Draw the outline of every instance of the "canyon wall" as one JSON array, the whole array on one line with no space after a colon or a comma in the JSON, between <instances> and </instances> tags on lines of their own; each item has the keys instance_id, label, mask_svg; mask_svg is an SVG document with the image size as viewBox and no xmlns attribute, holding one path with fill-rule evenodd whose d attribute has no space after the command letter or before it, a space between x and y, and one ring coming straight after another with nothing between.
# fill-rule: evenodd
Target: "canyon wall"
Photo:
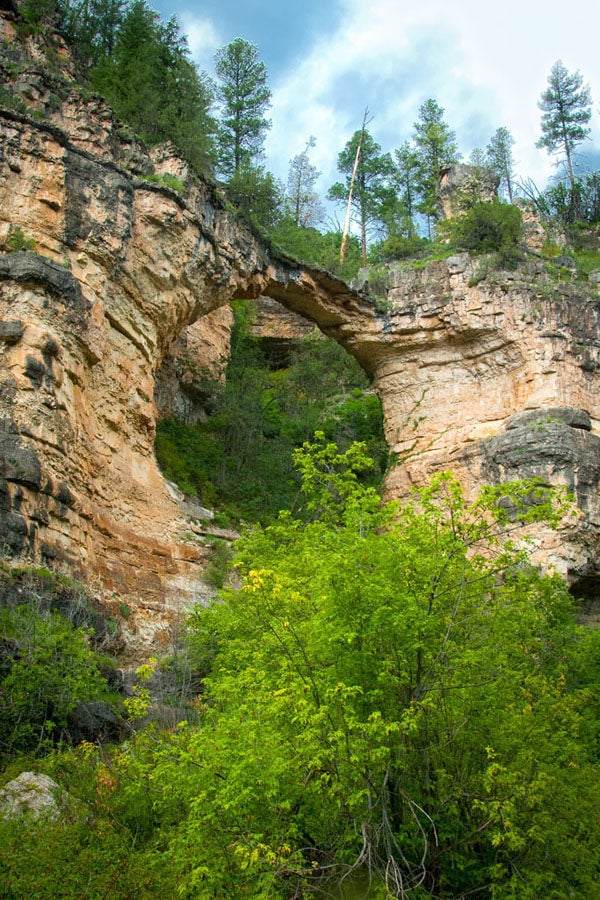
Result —
<instances>
[{"instance_id":1,"label":"canyon wall","mask_svg":"<svg viewBox=\"0 0 600 900\"><path fill-rule=\"evenodd\" d=\"M360 353L363 320L370 314L368 302L333 277L277 256L227 204L219 187L196 177L172 147L149 152L135 142L97 95L84 94L62 74L59 81L33 53L25 60L7 24L0 50L1 79L16 101L0 109L0 529L5 556L64 568L94 585L108 603L125 597L149 632L159 630L167 612L207 595L201 575L211 547L202 538L204 511L182 503L158 471L153 451L156 418L155 375L164 362L161 393L168 395L168 372L174 344L185 331L185 347L194 357L208 349L206 356L190 360L199 369L222 370L224 350L215 346L215 334L227 334L228 303L235 298L257 297L265 291L298 312L314 319L333 337L355 338ZM181 190L172 190L159 180L166 172L179 179Z\"/></svg>"},{"instance_id":2,"label":"canyon wall","mask_svg":"<svg viewBox=\"0 0 600 900\"><path fill-rule=\"evenodd\" d=\"M0 527L5 557L62 567L91 583L109 606L125 600L134 611L130 626L146 644L159 639L176 610L208 595L201 575L210 551L210 525L203 510L182 502L157 469L153 446L158 409L191 417L204 374L221 378L226 355L231 299L269 297L261 314L267 330L274 302L314 324L353 354L373 379L383 403L387 441L403 463L389 472L387 496L400 496L438 469L453 468L472 495L482 482L535 474L573 489L582 514L556 535L536 535L543 555L591 595L599 577L599 433L598 387L600 302L597 285L553 285L539 261L523 264L517 272L484 271L482 262L461 255L417 269L397 266L377 285L364 282L357 291L330 275L278 254L226 204L221 188L194 175L171 146L148 151L133 140L97 95L85 95L63 74L59 83L33 52L26 65L13 65L19 49L5 21L0 57L3 79L20 103L0 108ZM160 181L165 172L179 179L180 191ZM289 329L308 327L289 317Z\"/></svg>"},{"instance_id":3,"label":"canyon wall","mask_svg":"<svg viewBox=\"0 0 600 900\"><path fill-rule=\"evenodd\" d=\"M575 497L580 513L555 533L538 533L533 537L543 559L569 578L582 595L595 593L599 566L600 484L600 297L595 279L583 284L554 282L542 261L534 257L511 272L487 267L490 260L471 258L465 252L430 264L420 271L401 265L387 272L384 289L387 306L384 341L394 348L376 368L376 385L383 404L387 439L401 463L392 469L385 485L388 497L400 497L434 473L448 468L456 473L471 498L482 484L539 476L545 483L565 486Z\"/></svg>"}]
</instances>

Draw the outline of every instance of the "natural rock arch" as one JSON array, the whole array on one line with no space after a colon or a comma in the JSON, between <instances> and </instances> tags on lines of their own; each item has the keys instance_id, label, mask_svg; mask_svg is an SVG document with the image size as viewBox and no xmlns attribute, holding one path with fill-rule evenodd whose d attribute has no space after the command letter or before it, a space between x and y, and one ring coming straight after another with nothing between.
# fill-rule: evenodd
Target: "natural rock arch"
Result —
<instances>
[{"instance_id":1,"label":"natural rock arch","mask_svg":"<svg viewBox=\"0 0 600 900\"><path fill-rule=\"evenodd\" d=\"M234 299L266 294L311 320L354 355L374 378L384 406L387 436L392 449L414 455L388 478L388 491L396 497L440 468L454 468L470 491L491 478L520 475L526 459L528 472L571 485L586 515L584 541L560 534L548 554L567 573L594 583L598 572L599 474L598 397L600 303L596 294L544 287L542 269L481 280L476 263L464 255L433 264L423 271L400 269L390 276L380 313L367 296L330 275L276 253L231 209L217 187L192 176L175 152L163 147L150 155L121 137L108 109L98 97L84 102L76 91L62 105L59 123L50 126L9 110L0 111L0 425L0 524L7 553L66 566L100 586L105 597L128 597L137 610L138 628L147 620L155 631L168 611L201 595L202 546L184 541L186 521L157 468L152 450L155 422L154 377L169 344L185 326ZM181 193L143 177L149 172L174 174L186 187ZM531 410L541 413L541 421L515 420L515 416Z\"/></svg>"},{"instance_id":2,"label":"natural rock arch","mask_svg":"<svg viewBox=\"0 0 600 900\"><path fill-rule=\"evenodd\" d=\"M155 422L154 377L166 350L183 327L234 299L258 297L264 291L288 308L312 320L372 372L383 346L376 336L384 329L368 299L331 275L275 253L227 204L217 187L191 175L175 152L162 149L153 158L136 156L137 148L120 146L101 115L106 111L99 100L96 108L74 109L64 128L43 124L11 111L1 112L0 247L6 252L22 243L22 249L0 255L1 426L0 439L0 513L6 549L11 555L61 565L99 584L104 593L133 597L134 604L161 612L197 596L203 549L181 539L186 527L178 502L159 473L153 452ZM173 173L187 185L184 193L142 177L152 168ZM82 118L88 125L84 140L80 140Z\"/></svg>"}]
</instances>

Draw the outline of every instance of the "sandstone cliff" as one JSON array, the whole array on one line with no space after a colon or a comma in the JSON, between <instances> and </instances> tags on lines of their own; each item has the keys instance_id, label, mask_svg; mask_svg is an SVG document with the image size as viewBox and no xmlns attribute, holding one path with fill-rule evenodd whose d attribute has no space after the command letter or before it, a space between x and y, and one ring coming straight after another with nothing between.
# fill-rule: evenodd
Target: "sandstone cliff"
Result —
<instances>
[{"instance_id":1,"label":"sandstone cliff","mask_svg":"<svg viewBox=\"0 0 600 900\"><path fill-rule=\"evenodd\" d=\"M104 595L128 597L133 608L146 611L149 628L160 627L165 610L202 597L205 590L200 577L207 550L201 542L184 540L190 530L177 499L158 471L153 452L156 414L155 374L184 328L226 306L233 297L257 297L264 291L318 321L333 337L360 332L370 305L337 279L277 257L227 206L219 188L194 176L172 147L148 153L131 139L98 96L83 96L74 83L56 81L40 61L14 62L23 49L10 39L2 45L3 81L17 102L0 110L0 525L7 554L63 566L98 585ZM179 178L186 188L179 192L143 177L167 172ZM213 347L205 332L208 357L194 361L199 369L215 365Z\"/></svg>"},{"instance_id":2,"label":"sandstone cliff","mask_svg":"<svg viewBox=\"0 0 600 900\"><path fill-rule=\"evenodd\" d=\"M385 286L388 309L382 338L388 352L376 368L376 385L383 403L388 443L404 462L389 473L387 496L399 497L437 471L453 469L472 497L481 484L537 476L549 484L563 484L573 493L585 518L553 535L539 533L544 558L579 585L580 592L594 591L598 567L600 449L598 392L600 361L600 299L596 285L554 284L539 259L522 264L517 271L485 270L485 259L471 259L468 254L460 254L418 270L399 266L388 273Z\"/></svg>"},{"instance_id":3,"label":"sandstone cliff","mask_svg":"<svg viewBox=\"0 0 600 900\"><path fill-rule=\"evenodd\" d=\"M599 301L596 287L552 286L536 262L515 273L481 273L479 263L462 255L422 269L398 268L388 277L385 302L370 298L368 284L358 292L324 272L277 255L228 206L220 189L194 175L172 147L148 152L130 137L98 96L83 95L73 82L55 77L33 52L25 62L6 22L0 60L6 90L20 101L0 109L0 524L6 555L66 566L98 588L106 600L125 598L135 612L130 624L149 642L163 630L169 613L207 593L200 576L208 550L188 521L195 510L183 507L158 470L152 450L158 406L190 414L178 382L188 380L190 397L200 389L202 372L222 373L227 337L227 306L233 298L268 296L317 325L351 352L372 376L383 403L389 445L408 460L389 475L387 493L396 497L440 468L453 468L472 493L482 481L533 473L573 488L583 514L578 524L554 537L540 535L545 555L592 593L599 575L598 427ZM175 190L147 176L176 175L185 189Z\"/></svg>"}]
</instances>

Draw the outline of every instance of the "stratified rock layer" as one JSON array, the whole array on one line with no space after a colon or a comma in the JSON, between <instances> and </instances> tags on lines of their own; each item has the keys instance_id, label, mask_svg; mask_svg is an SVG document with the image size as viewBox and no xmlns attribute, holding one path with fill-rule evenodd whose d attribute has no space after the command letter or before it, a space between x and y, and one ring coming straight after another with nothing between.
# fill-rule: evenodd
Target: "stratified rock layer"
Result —
<instances>
[{"instance_id":1,"label":"stratified rock layer","mask_svg":"<svg viewBox=\"0 0 600 900\"><path fill-rule=\"evenodd\" d=\"M62 85L62 103L49 104L51 89L43 69L32 63L12 85L47 117L41 122L18 110L0 110L0 523L5 553L67 567L99 587L105 597L126 597L146 645L159 634L170 612L207 594L200 576L210 549L190 536L189 514L159 473L153 451L157 405L190 416L206 371L219 378L224 363L230 300L265 295L316 324L350 351L373 377L383 404L388 442L404 463L390 471L386 494L398 497L439 469L453 468L472 495L482 482L534 474L572 488L582 511L579 521L555 535L536 534L540 552L572 578L593 587L599 579L598 421L599 302L597 286L552 285L541 263L523 265L517 273L494 272L463 254L418 270L400 266L389 274L385 296L370 300L367 285L357 292L332 276L276 254L227 207L218 188L193 176L172 147L147 152L128 136L99 97L83 98L74 86ZM179 192L144 177L151 173L175 174L185 187ZM188 378L188 399L173 383Z\"/></svg>"},{"instance_id":2,"label":"stratified rock layer","mask_svg":"<svg viewBox=\"0 0 600 900\"><path fill-rule=\"evenodd\" d=\"M16 110L0 110L0 314L0 526L5 550L11 555L63 566L98 585L105 595L127 597L136 611L144 610L149 632L160 627L166 611L207 595L200 577L211 547L190 539L190 528L177 497L161 477L153 453L156 417L155 374L184 330L187 349L196 330L189 365L218 376L225 352L215 351L213 337L220 327L225 348L230 313L225 308L233 298L257 297L265 290L295 311L317 320L334 337L353 332L370 313L369 303L330 275L275 256L250 228L227 210L218 188L193 176L174 150L162 148L149 155L127 137L99 97L84 101L73 87L52 121L40 122ZM186 186L182 193L143 177L155 171L175 174ZM46 86L38 70L27 73L28 90L43 106Z\"/></svg>"},{"instance_id":3,"label":"stratified rock layer","mask_svg":"<svg viewBox=\"0 0 600 900\"><path fill-rule=\"evenodd\" d=\"M594 286L552 284L541 262L523 264L518 272L485 271L486 260L473 260L461 253L417 272L400 268L389 274L387 340L394 349L377 368L377 385L383 404L389 445L405 462L391 472L387 482L388 496L402 496L412 485L421 484L434 472L452 468L472 496L482 484L533 476L570 488L586 518L575 533L565 532L544 539L545 556L574 578L597 567L600 511L598 450L599 436L600 299Z\"/></svg>"}]
</instances>

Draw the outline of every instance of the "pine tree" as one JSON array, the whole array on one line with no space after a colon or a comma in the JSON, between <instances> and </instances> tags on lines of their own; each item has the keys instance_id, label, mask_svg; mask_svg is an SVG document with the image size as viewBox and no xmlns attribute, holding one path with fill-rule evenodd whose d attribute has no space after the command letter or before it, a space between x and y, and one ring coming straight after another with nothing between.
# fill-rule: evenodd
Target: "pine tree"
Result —
<instances>
[{"instance_id":1,"label":"pine tree","mask_svg":"<svg viewBox=\"0 0 600 900\"><path fill-rule=\"evenodd\" d=\"M419 158L414 146L409 141L405 141L394 153L395 159L395 165L393 179L393 183L398 193L398 197L408 228L408 236L412 236L415 232L414 219L416 208L418 190Z\"/></svg>"},{"instance_id":2,"label":"pine tree","mask_svg":"<svg viewBox=\"0 0 600 900\"><path fill-rule=\"evenodd\" d=\"M512 202L513 196L512 186L513 176L513 168L512 147L514 140L509 130L505 127L499 127L490 140L486 148L486 164L497 174L500 179L500 189L505 188L509 201Z\"/></svg>"},{"instance_id":3,"label":"pine tree","mask_svg":"<svg viewBox=\"0 0 600 900\"><path fill-rule=\"evenodd\" d=\"M546 149L551 153L563 154L566 163L572 198L575 194L575 177L573 167L573 155L575 148L591 133L588 124L591 117L591 96L589 87L583 85L583 78L579 72L570 74L560 59L553 65L548 80L548 88L542 93L539 106L543 114L541 121L542 136L535 146Z\"/></svg>"},{"instance_id":4,"label":"pine tree","mask_svg":"<svg viewBox=\"0 0 600 900\"><path fill-rule=\"evenodd\" d=\"M395 193L389 185L393 170L393 165L390 155L381 153L381 147L366 129L359 129L352 137L338 156L338 170L346 176L345 183L336 183L329 189L328 198L346 204L359 142L362 141L352 199L352 203L355 219L360 228L361 238L361 249L363 265L367 262L367 236L369 229L382 224L386 216L386 211L395 199Z\"/></svg>"},{"instance_id":5,"label":"pine tree","mask_svg":"<svg viewBox=\"0 0 600 900\"><path fill-rule=\"evenodd\" d=\"M419 108L419 119L414 125L415 133L414 137L419 161L419 176L418 181L421 200L417 209L427 217L429 233L431 237L431 222L437 218L437 192L439 175L442 168L458 161L458 153L455 134L443 120L444 110L434 99L429 99Z\"/></svg>"},{"instance_id":6,"label":"pine tree","mask_svg":"<svg viewBox=\"0 0 600 900\"><path fill-rule=\"evenodd\" d=\"M89 74L93 86L103 94L118 116L130 125L142 139L151 144L171 140L181 148L189 162L201 171L210 171L212 167L214 123L209 113L212 97L207 77L199 73L190 59L186 40L174 18L166 23L142 0L136 0L129 8L117 33L113 53L104 56Z\"/></svg>"},{"instance_id":7,"label":"pine tree","mask_svg":"<svg viewBox=\"0 0 600 900\"><path fill-rule=\"evenodd\" d=\"M320 173L314 165L309 162L309 150L315 146L315 138L311 136L304 150L290 161L288 177L286 198L291 218L296 226L303 227L315 227L323 217L323 209L318 195L314 188Z\"/></svg>"},{"instance_id":8,"label":"pine tree","mask_svg":"<svg viewBox=\"0 0 600 900\"><path fill-rule=\"evenodd\" d=\"M241 38L237 38L216 53L217 96L220 106L219 141L219 167L223 175L229 178L235 174L239 174L243 166L258 162L262 154L265 133L271 125L265 114L270 104L271 92L267 84L267 68L259 58L257 46Z\"/></svg>"}]
</instances>

